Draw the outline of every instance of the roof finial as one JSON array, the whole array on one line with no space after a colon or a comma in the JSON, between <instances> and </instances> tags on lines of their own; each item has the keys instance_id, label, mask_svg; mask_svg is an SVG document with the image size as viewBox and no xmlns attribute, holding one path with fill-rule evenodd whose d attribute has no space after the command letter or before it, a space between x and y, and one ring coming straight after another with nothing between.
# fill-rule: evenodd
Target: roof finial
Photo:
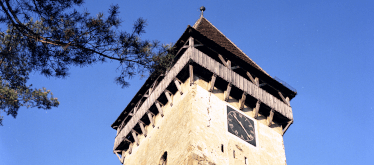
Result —
<instances>
[{"instance_id":1,"label":"roof finial","mask_svg":"<svg viewBox=\"0 0 374 165\"><path fill-rule=\"evenodd\" d=\"M205 10L205 8L206 7L202 6L200 8L201 13L201 17L203 17L203 13Z\"/></svg>"}]
</instances>

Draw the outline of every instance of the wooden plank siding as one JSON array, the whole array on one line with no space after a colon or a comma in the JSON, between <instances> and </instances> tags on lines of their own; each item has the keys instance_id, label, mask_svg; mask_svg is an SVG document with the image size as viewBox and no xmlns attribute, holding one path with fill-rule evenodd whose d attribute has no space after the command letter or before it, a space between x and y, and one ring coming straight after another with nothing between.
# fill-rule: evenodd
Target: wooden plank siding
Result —
<instances>
[{"instance_id":1,"label":"wooden plank siding","mask_svg":"<svg viewBox=\"0 0 374 165\"><path fill-rule=\"evenodd\" d=\"M191 50L194 51L191 55L191 59L198 64L214 73L214 69L213 69L209 66L215 66L214 68L218 66L219 70L219 72L215 74L225 80L225 81L230 82L235 86L240 89L259 100L263 103L265 104L279 113L291 120L293 119L292 110L292 108L280 100L254 84L250 81L244 78L230 69L216 61L212 59L212 58L196 49ZM205 61L209 61L209 64L208 64L200 59L208 59ZM244 88L245 85L248 88ZM203 57L201 56L205 56L205 58Z\"/></svg>"}]
</instances>

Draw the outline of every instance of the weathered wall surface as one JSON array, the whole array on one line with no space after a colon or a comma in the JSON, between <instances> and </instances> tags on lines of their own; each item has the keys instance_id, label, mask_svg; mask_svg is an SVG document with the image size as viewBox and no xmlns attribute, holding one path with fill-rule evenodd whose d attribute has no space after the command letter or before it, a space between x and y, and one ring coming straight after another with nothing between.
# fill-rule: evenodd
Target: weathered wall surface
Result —
<instances>
[{"instance_id":1,"label":"weathered wall surface","mask_svg":"<svg viewBox=\"0 0 374 165\"><path fill-rule=\"evenodd\" d=\"M223 101L223 92L217 89L212 92L207 92L208 83L197 78L194 86L189 86L189 79L182 86L184 95L180 95L178 91L173 97L173 105L171 108L169 102L164 108L164 117L157 115L155 118L155 128L149 125L146 128L148 132L148 137L140 136L140 146L133 146L132 154L126 152L125 165L158 165L162 155L167 151L167 165L178 165L182 164L191 165L199 164L208 165L234 165L245 165L245 159L247 159L247 164L270 165L286 164L285 154L281 132L281 127L277 125L270 127L266 126L267 122L265 117L259 116L259 120L255 120L257 146L255 147L241 140L227 131L227 121L226 110L227 104L237 110L238 108L238 101L230 98L228 102ZM252 108L245 107L243 113L252 118Z\"/></svg>"},{"instance_id":2,"label":"weathered wall surface","mask_svg":"<svg viewBox=\"0 0 374 165\"><path fill-rule=\"evenodd\" d=\"M192 110L193 121L191 125L192 133L192 145L194 146L193 153L201 157L207 157L212 162L218 165L224 165L228 164L243 165L245 164L245 157L247 160L247 164L270 165L286 164L286 160L283 142L283 138L281 134L282 128L276 124L268 128L266 118L260 115L258 119L261 120L255 120L257 146L255 147L241 140L227 131L227 114L226 110L227 104L237 110L239 106L238 100L231 98L227 102L223 100L224 92L216 89L211 93L206 90L208 87L208 83L202 80L197 80L196 94L193 103L193 112ZM252 108L245 107L243 113L252 118ZM223 144L223 153L221 147Z\"/></svg>"}]
</instances>

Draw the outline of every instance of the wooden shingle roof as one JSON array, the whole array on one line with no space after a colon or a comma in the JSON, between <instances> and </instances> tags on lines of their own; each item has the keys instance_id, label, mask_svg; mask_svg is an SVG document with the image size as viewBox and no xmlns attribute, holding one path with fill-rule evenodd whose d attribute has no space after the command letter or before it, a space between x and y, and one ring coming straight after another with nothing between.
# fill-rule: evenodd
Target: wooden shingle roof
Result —
<instances>
[{"instance_id":1,"label":"wooden shingle roof","mask_svg":"<svg viewBox=\"0 0 374 165\"><path fill-rule=\"evenodd\" d=\"M230 52L238 57L242 60L269 76L264 70L251 59L241 50L231 41L221 32L213 25L206 19L204 17L200 17L196 22L193 27L195 29L201 33L203 35L209 39L213 41Z\"/></svg>"}]
</instances>

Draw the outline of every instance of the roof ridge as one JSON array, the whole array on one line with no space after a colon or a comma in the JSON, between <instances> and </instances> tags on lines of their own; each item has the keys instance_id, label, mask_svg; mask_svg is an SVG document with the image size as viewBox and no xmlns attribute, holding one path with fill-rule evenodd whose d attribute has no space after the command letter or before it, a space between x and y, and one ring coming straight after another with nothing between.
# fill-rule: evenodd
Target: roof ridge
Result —
<instances>
[{"instance_id":1,"label":"roof ridge","mask_svg":"<svg viewBox=\"0 0 374 165\"><path fill-rule=\"evenodd\" d=\"M195 23L192 27L196 29L200 23L202 19L203 18L205 17L201 16Z\"/></svg>"},{"instance_id":2,"label":"roof ridge","mask_svg":"<svg viewBox=\"0 0 374 165\"><path fill-rule=\"evenodd\" d=\"M213 27L222 35L237 49L247 58L263 72L269 76L272 77L256 63L250 58L235 44L227 37L217 28L209 21L205 18L202 15L195 23L193 27L194 28L197 30L197 28L201 22L202 18L203 19L206 21Z\"/></svg>"}]
</instances>

